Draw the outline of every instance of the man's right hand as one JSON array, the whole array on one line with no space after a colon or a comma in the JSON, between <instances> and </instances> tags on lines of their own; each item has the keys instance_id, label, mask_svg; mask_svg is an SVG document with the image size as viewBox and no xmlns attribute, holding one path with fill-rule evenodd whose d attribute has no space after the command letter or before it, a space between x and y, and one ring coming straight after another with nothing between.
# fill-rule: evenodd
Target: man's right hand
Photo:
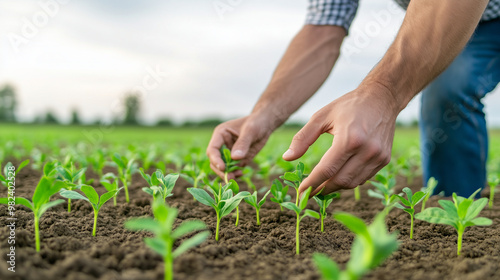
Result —
<instances>
[{"instance_id":1,"label":"man's right hand","mask_svg":"<svg viewBox=\"0 0 500 280\"><path fill-rule=\"evenodd\" d=\"M266 120L262 115L254 114L249 115L249 116L225 122L217 126L214 131L211 139L207 148L207 154L209 158L212 170L220 177L224 178L225 165L220 153L220 148L225 144L231 151L232 160L240 160L240 166L246 166L264 146L273 130L270 125L265 125L270 120ZM228 174L228 179L233 179L242 175L240 170L235 172Z\"/></svg>"}]
</instances>

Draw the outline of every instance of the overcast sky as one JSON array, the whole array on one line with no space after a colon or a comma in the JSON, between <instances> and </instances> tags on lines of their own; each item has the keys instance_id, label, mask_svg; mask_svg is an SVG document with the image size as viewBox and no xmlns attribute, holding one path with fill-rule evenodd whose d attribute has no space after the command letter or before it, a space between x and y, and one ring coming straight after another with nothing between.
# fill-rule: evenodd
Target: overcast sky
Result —
<instances>
[{"instance_id":1,"label":"overcast sky","mask_svg":"<svg viewBox=\"0 0 500 280\"><path fill-rule=\"evenodd\" d=\"M193 119L210 116L226 118L245 115L249 112L268 82L275 67L291 39L304 24L307 0L199 0L185 1L89 0L85 1L51 0L8 0L0 2L0 86L8 82L17 88L19 103L18 118L27 121L51 108L62 120L69 120L71 108L78 108L83 119L89 121L99 118L110 119L126 92L139 89L144 91L142 119L151 122L161 117L170 117L178 120ZM344 42L343 56L338 62L331 76L317 94L294 115L293 119L306 120L316 111L336 98L355 88L368 72L382 56L394 37L405 14L389 0L362 1L349 36ZM490 124L500 125L500 96L498 89L485 100ZM419 101L417 97L400 116L404 121L418 117Z\"/></svg>"}]
</instances>

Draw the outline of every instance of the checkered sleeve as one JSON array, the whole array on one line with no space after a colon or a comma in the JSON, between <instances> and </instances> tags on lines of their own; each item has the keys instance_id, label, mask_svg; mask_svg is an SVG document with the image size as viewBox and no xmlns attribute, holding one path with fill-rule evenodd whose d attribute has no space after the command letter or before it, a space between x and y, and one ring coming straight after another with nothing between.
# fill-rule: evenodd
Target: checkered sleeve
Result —
<instances>
[{"instance_id":1,"label":"checkered sleeve","mask_svg":"<svg viewBox=\"0 0 500 280\"><path fill-rule=\"evenodd\" d=\"M349 30L349 28L356 14L358 6L358 0L309 0L308 12L306 20L306 24L317 25L334 25L344 27L347 33Z\"/></svg>"}]
</instances>

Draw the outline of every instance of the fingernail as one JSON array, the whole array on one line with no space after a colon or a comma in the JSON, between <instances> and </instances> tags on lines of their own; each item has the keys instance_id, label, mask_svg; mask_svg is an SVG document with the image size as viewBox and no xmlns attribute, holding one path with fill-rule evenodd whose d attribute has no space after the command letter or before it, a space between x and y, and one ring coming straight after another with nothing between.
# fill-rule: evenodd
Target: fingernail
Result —
<instances>
[{"instance_id":1,"label":"fingernail","mask_svg":"<svg viewBox=\"0 0 500 280\"><path fill-rule=\"evenodd\" d=\"M244 155L243 151L241 150L236 150L231 154L234 156L239 157L243 157Z\"/></svg>"},{"instance_id":2,"label":"fingernail","mask_svg":"<svg viewBox=\"0 0 500 280\"><path fill-rule=\"evenodd\" d=\"M218 163L216 166L217 169L221 170L220 165Z\"/></svg>"},{"instance_id":3,"label":"fingernail","mask_svg":"<svg viewBox=\"0 0 500 280\"><path fill-rule=\"evenodd\" d=\"M293 151L290 149L288 149L283 155L283 157L288 157L293 155Z\"/></svg>"}]
</instances>

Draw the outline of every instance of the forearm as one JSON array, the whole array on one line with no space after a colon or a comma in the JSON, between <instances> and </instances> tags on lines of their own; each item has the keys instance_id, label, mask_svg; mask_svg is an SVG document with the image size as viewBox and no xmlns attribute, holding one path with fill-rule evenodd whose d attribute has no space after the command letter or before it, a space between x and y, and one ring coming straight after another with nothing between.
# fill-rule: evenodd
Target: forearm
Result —
<instances>
[{"instance_id":1,"label":"forearm","mask_svg":"<svg viewBox=\"0 0 500 280\"><path fill-rule=\"evenodd\" d=\"M402 26L395 40L383 58L364 80L361 85L385 87L394 97L396 110L400 111L408 104L411 99L446 68L466 45L479 21L488 1L484 0L420 0L411 2Z\"/></svg>"},{"instance_id":2,"label":"forearm","mask_svg":"<svg viewBox=\"0 0 500 280\"><path fill-rule=\"evenodd\" d=\"M271 121L270 125L272 130L280 126L283 122L315 93L327 78L337 59L340 53L340 48L342 41L345 36L345 31L342 27L332 26L322 26L306 25L296 36L292 41L275 71L269 84L254 107L252 113L262 116Z\"/></svg>"}]
</instances>

